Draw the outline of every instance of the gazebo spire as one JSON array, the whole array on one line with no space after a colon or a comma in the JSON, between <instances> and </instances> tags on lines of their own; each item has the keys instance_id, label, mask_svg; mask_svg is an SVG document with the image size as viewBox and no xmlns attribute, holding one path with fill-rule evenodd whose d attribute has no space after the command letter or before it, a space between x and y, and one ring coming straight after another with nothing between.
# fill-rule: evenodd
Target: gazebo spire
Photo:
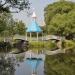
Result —
<instances>
[{"instance_id":1,"label":"gazebo spire","mask_svg":"<svg viewBox=\"0 0 75 75\"><path fill-rule=\"evenodd\" d=\"M33 12L31 17L35 20L37 17L34 9L33 7Z\"/></svg>"}]
</instances>

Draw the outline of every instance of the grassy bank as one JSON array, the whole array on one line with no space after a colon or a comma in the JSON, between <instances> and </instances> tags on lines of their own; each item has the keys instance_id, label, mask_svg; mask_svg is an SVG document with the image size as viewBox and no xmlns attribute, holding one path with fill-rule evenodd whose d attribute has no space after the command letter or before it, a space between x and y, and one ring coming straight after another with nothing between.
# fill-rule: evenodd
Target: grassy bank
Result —
<instances>
[{"instance_id":1,"label":"grassy bank","mask_svg":"<svg viewBox=\"0 0 75 75\"><path fill-rule=\"evenodd\" d=\"M62 48L66 50L66 52L75 52L75 41L73 40L64 40L62 43Z\"/></svg>"},{"instance_id":2,"label":"grassy bank","mask_svg":"<svg viewBox=\"0 0 75 75\"><path fill-rule=\"evenodd\" d=\"M39 51L44 50L51 50L55 48L56 48L56 44L51 41L32 41L30 42L29 43L29 49L34 51L38 51L37 50Z\"/></svg>"}]
</instances>

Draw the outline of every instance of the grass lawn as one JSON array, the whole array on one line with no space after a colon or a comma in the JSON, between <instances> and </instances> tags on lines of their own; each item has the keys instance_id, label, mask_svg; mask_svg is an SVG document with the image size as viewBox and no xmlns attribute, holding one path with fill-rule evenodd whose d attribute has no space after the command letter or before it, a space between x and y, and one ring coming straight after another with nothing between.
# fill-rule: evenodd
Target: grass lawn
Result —
<instances>
[{"instance_id":1,"label":"grass lawn","mask_svg":"<svg viewBox=\"0 0 75 75\"><path fill-rule=\"evenodd\" d=\"M29 49L35 51L37 51L38 49L39 52L43 50L53 50L51 49L56 48L56 44L51 41L32 41L30 42L29 43Z\"/></svg>"}]
</instances>

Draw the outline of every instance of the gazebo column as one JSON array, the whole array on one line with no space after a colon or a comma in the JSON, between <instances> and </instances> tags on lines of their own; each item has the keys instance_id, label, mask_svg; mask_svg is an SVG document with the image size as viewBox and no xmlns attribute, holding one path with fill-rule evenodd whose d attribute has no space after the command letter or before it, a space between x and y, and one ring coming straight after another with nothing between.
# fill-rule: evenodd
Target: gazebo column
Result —
<instances>
[{"instance_id":1,"label":"gazebo column","mask_svg":"<svg viewBox=\"0 0 75 75\"><path fill-rule=\"evenodd\" d=\"M32 36L30 31L30 33L30 40L31 42L31 38Z\"/></svg>"},{"instance_id":2,"label":"gazebo column","mask_svg":"<svg viewBox=\"0 0 75 75\"><path fill-rule=\"evenodd\" d=\"M38 42L38 37L39 33L37 31L37 40Z\"/></svg>"}]
</instances>

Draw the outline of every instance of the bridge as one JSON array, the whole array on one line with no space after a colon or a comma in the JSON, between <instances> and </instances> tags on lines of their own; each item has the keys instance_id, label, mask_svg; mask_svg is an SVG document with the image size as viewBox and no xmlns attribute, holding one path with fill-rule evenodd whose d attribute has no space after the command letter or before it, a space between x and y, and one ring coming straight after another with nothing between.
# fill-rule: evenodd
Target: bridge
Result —
<instances>
[{"instance_id":1,"label":"bridge","mask_svg":"<svg viewBox=\"0 0 75 75\"><path fill-rule=\"evenodd\" d=\"M45 35L47 36L40 37L39 36L38 41L42 41L53 40L61 40L63 38L58 36L52 35ZM24 36L16 35L12 38L15 39L19 39L26 40L26 37ZM32 41L36 41L37 40L36 37L32 37ZM29 36L28 39L29 41Z\"/></svg>"}]
</instances>

